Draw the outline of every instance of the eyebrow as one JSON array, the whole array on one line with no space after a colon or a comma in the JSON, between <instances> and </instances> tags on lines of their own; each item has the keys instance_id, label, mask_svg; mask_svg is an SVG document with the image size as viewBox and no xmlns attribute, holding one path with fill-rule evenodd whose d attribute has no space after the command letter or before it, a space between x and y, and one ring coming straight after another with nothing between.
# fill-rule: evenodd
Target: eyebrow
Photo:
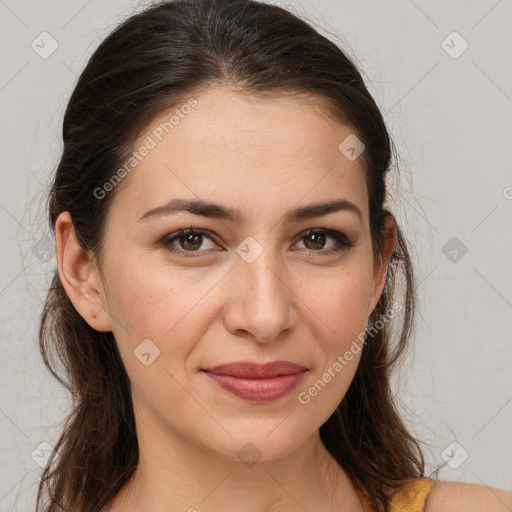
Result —
<instances>
[{"instance_id":1,"label":"eyebrow","mask_svg":"<svg viewBox=\"0 0 512 512\"><path fill-rule=\"evenodd\" d=\"M211 202L207 202L200 200L191 200L174 198L165 205L150 210L146 212L139 218L137 222L150 220L158 217L171 215L181 212L187 212L209 218L226 220L235 223L239 223L243 220L243 216L239 209ZM288 224L322 216L341 211L350 212L356 214L360 222L362 222L362 211L353 203L344 199L337 199L326 202L310 204L305 206L298 207L286 213L284 217L284 222Z\"/></svg>"}]
</instances>

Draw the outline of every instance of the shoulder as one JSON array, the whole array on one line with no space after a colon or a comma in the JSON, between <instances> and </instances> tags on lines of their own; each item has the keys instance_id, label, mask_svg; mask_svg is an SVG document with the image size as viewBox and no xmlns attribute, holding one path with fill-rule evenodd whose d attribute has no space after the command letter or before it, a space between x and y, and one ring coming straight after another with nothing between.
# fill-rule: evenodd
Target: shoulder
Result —
<instances>
[{"instance_id":1,"label":"shoulder","mask_svg":"<svg viewBox=\"0 0 512 512\"><path fill-rule=\"evenodd\" d=\"M508 512L512 510L512 493L508 492L504 490L484 485L460 482L456 481L448 481L436 480L431 489L426 500L424 511L427 512Z\"/></svg>"}]
</instances>

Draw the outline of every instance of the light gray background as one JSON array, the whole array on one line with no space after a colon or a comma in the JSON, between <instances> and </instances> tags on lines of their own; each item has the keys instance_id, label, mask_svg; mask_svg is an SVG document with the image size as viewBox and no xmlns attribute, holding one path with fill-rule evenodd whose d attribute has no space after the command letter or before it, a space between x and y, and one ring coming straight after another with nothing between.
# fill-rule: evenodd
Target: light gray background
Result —
<instances>
[{"instance_id":1,"label":"light gray background","mask_svg":"<svg viewBox=\"0 0 512 512\"><path fill-rule=\"evenodd\" d=\"M511 314L512 196L511 153L512 93L510 52L512 41L510 0L428 2L424 0L363 1L359 0L294 0L286 4L336 40L357 62L375 99L382 109L401 156L399 180L392 180L390 189L400 195L391 204L411 244L419 285L420 308L414 344L395 382L400 403L411 430L429 445L424 448L431 469L443 462L443 453L454 440L461 445L439 475L441 479L471 482L512 490L512 363ZM144 5L130 0L49 1L0 0L0 55L1 163L0 212L1 234L0 301L2 357L0 361L0 510L34 511L35 486L40 469L35 461L46 452L39 444L55 442L70 400L45 370L38 352L37 329L44 292L55 264L53 249L43 238L48 234L44 209L46 186L60 156L62 115L77 78L93 50L117 23ZM45 30L59 43L54 53L44 60L30 45ZM455 59L445 51L458 52L462 47L455 30L470 46ZM467 253L446 243L454 237L467 248ZM469 457L457 467L461 453Z\"/></svg>"}]
</instances>

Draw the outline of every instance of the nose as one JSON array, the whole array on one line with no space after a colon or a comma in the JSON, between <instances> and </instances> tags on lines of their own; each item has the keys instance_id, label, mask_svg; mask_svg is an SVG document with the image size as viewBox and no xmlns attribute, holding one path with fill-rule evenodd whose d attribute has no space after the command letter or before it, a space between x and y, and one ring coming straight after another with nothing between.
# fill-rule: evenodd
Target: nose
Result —
<instances>
[{"instance_id":1,"label":"nose","mask_svg":"<svg viewBox=\"0 0 512 512\"><path fill-rule=\"evenodd\" d=\"M234 269L230 272L228 302L224 310L224 324L228 331L234 335L249 337L260 343L268 343L281 338L285 332L293 329L297 319L295 305L298 299L283 263L278 260L269 249L265 249L257 259L250 263L241 258L237 259Z\"/></svg>"}]
</instances>

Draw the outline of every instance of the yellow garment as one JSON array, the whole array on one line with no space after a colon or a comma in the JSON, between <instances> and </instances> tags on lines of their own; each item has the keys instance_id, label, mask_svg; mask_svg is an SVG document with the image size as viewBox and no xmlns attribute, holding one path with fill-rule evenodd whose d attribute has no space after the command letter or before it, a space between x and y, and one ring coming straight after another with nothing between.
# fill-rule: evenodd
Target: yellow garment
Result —
<instances>
[{"instance_id":1,"label":"yellow garment","mask_svg":"<svg viewBox=\"0 0 512 512\"><path fill-rule=\"evenodd\" d=\"M410 480L401 488L392 495L390 505L389 512L423 512L426 498L436 480L426 477L419 477ZM356 490L360 498L366 512L374 512L375 509L367 492L354 480Z\"/></svg>"}]
</instances>

